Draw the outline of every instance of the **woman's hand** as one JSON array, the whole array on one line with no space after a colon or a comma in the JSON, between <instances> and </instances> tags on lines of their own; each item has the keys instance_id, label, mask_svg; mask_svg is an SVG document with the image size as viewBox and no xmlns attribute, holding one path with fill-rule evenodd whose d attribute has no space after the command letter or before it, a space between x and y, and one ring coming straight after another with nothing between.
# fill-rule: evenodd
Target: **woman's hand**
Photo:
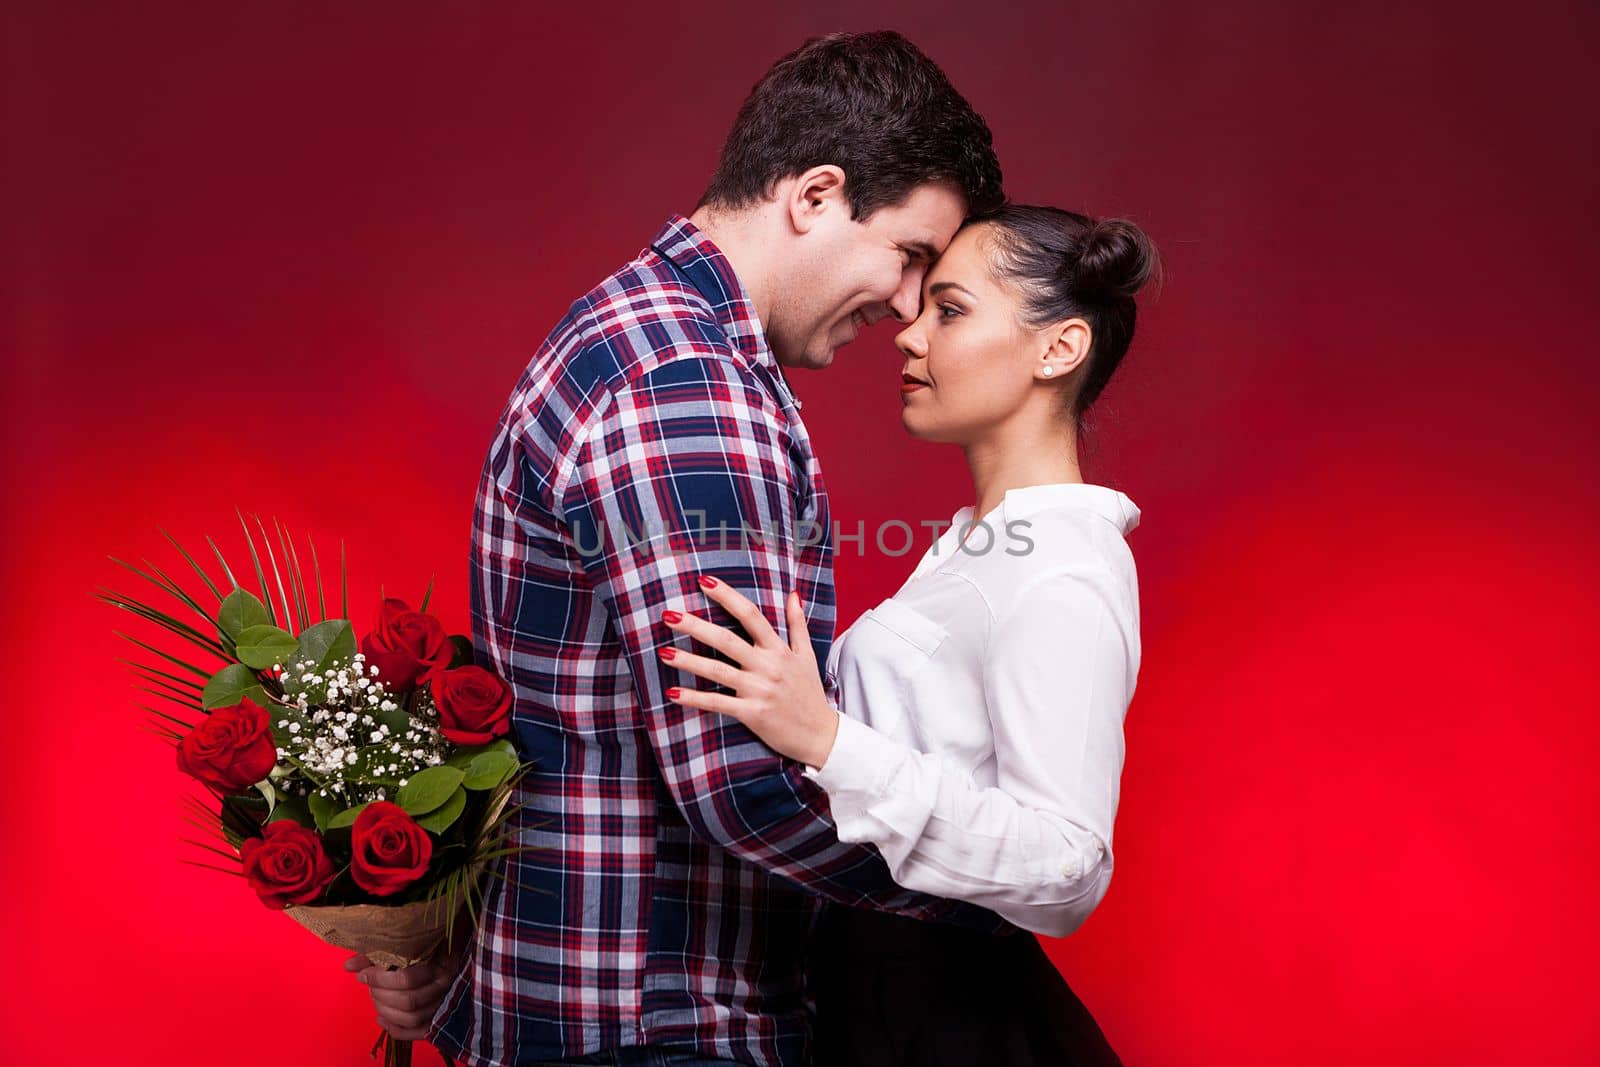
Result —
<instances>
[{"instance_id":1,"label":"woman's hand","mask_svg":"<svg viewBox=\"0 0 1600 1067\"><path fill-rule=\"evenodd\" d=\"M785 604L790 640L787 646L754 603L714 577L702 576L700 582L707 595L731 613L753 640L748 643L732 631L685 612L665 611L663 621L669 628L728 655L735 663L731 664L664 646L659 653L663 660L692 675L734 690L734 696L675 687L667 691L667 698L682 705L730 715L746 725L776 752L818 768L825 763L837 733L839 713L827 701L807 629L803 607L796 591L789 594Z\"/></svg>"}]
</instances>

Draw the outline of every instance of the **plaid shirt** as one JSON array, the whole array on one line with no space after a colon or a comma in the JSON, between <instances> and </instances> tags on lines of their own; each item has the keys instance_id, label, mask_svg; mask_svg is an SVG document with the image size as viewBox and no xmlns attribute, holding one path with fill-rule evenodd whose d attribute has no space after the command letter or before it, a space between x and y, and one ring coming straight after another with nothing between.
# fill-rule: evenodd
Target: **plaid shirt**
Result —
<instances>
[{"instance_id":1,"label":"plaid shirt","mask_svg":"<svg viewBox=\"0 0 1600 1067\"><path fill-rule=\"evenodd\" d=\"M509 399L487 458L475 506L470 595L476 652L515 688L514 740L535 766L515 799L526 804L520 841L537 849L512 858L491 888L470 957L436 1016L429 1040L470 1067L517 1064L647 1043L760 1065L797 1065L810 1061L804 971L809 929L822 899L995 929L993 914L898 888L876 849L839 842L821 789L732 718L668 703L665 688L693 682L658 659L662 644L690 645L660 623L663 609L686 604L725 624L732 621L698 591L697 575L712 572L754 600L783 632L783 597L799 589L819 663L826 663L833 632L832 523L821 473L799 414L744 289L723 254L689 220L676 215L638 257L576 302L539 349Z\"/></svg>"}]
</instances>

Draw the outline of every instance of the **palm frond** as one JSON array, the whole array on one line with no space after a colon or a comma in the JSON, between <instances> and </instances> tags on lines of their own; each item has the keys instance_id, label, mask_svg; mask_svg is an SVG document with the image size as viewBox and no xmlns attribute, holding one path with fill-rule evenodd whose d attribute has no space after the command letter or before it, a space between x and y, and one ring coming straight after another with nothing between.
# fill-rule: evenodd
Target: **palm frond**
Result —
<instances>
[{"instance_id":1,"label":"palm frond","mask_svg":"<svg viewBox=\"0 0 1600 1067\"><path fill-rule=\"evenodd\" d=\"M185 793L180 798L180 807L184 808L184 813L190 817L204 820L219 835L222 827L220 810L214 810L208 807L192 794Z\"/></svg>"},{"instance_id":2,"label":"palm frond","mask_svg":"<svg viewBox=\"0 0 1600 1067\"><path fill-rule=\"evenodd\" d=\"M186 730L193 730L194 724L165 713L148 706L141 706L143 711L144 710L162 719L182 727Z\"/></svg>"},{"instance_id":3,"label":"palm frond","mask_svg":"<svg viewBox=\"0 0 1600 1067\"><path fill-rule=\"evenodd\" d=\"M240 858L237 853L232 852L209 845L203 842L187 838L180 839L183 843L190 844L205 850L216 854L226 859L238 862Z\"/></svg>"},{"instance_id":4,"label":"palm frond","mask_svg":"<svg viewBox=\"0 0 1600 1067\"><path fill-rule=\"evenodd\" d=\"M297 626L294 620L293 603L286 593L281 573L272 549L271 541L259 516L252 515L261 534L262 542L267 554L281 602L285 605L286 622L283 627L297 633L305 628L303 621Z\"/></svg>"},{"instance_id":5,"label":"palm frond","mask_svg":"<svg viewBox=\"0 0 1600 1067\"><path fill-rule=\"evenodd\" d=\"M136 566L113 556L107 556L111 561L128 570L142 579L155 585L163 591L190 606L204 619L209 623L215 623L210 614L203 609L179 587L146 560L141 561L156 574L147 573ZM115 594L121 599L131 603L142 604L142 602L121 594Z\"/></svg>"},{"instance_id":6,"label":"palm frond","mask_svg":"<svg viewBox=\"0 0 1600 1067\"><path fill-rule=\"evenodd\" d=\"M208 544L212 549L228 581L231 588L242 588L233 573L221 551L209 535L206 538Z\"/></svg>"},{"instance_id":7,"label":"palm frond","mask_svg":"<svg viewBox=\"0 0 1600 1067\"><path fill-rule=\"evenodd\" d=\"M180 864L188 864L192 867L205 867L206 870L219 870L226 875L234 875L235 878L242 878L246 876L244 870L230 870L225 867L219 867L215 864L204 864L196 859L179 859Z\"/></svg>"},{"instance_id":8,"label":"palm frond","mask_svg":"<svg viewBox=\"0 0 1600 1067\"><path fill-rule=\"evenodd\" d=\"M197 697L203 692L204 684L196 682L191 679L169 673L136 661L119 657L118 662L125 663L135 670L153 677L145 677L140 680L153 682L159 679L172 683L176 687L191 689Z\"/></svg>"},{"instance_id":9,"label":"palm frond","mask_svg":"<svg viewBox=\"0 0 1600 1067\"><path fill-rule=\"evenodd\" d=\"M282 626L287 622L287 609L284 619L280 621L276 608L269 592L264 572L248 525L242 513L235 508L244 531L261 592L261 598L275 624Z\"/></svg>"},{"instance_id":10,"label":"palm frond","mask_svg":"<svg viewBox=\"0 0 1600 1067\"><path fill-rule=\"evenodd\" d=\"M162 528L158 527L159 532L166 538L188 563L214 597L218 600L219 605L224 596L208 574L169 532Z\"/></svg>"},{"instance_id":11,"label":"palm frond","mask_svg":"<svg viewBox=\"0 0 1600 1067\"><path fill-rule=\"evenodd\" d=\"M313 576L315 580L320 621L327 620L327 611L324 599L323 583L320 574L320 566L312 537L308 533L307 538L313 562Z\"/></svg>"},{"instance_id":12,"label":"palm frond","mask_svg":"<svg viewBox=\"0 0 1600 1067\"><path fill-rule=\"evenodd\" d=\"M199 677L209 681L214 672L207 671L195 666L120 631L113 631L116 635L124 638L144 649L178 666L185 668Z\"/></svg>"},{"instance_id":13,"label":"palm frond","mask_svg":"<svg viewBox=\"0 0 1600 1067\"><path fill-rule=\"evenodd\" d=\"M97 594L98 599L105 603L129 612L166 630L208 652L230 661L234 658L221 644L190 626L157 609L141 602L129 599L108 590L104 595Z\"/></svg>"},{"instance_id":14,"label":"palm frond","mask_svg":"<svg viewBox=\"0 0 1600 1067\"><path fill-rule=\"evenodd\" d=\"M142 563L161 580L168 592L191 608L199 616L215 627L216 621L213 613L206 610L185 590L174 580L148 559L140 559Z\"/></svg>"},{"instance_id":15,"label":"palm frond","mask_svg":"<svg viewBox=\"0 0 1600 1067\"><path fill-rule=\"evenodd\" d=\"M188 695L179 695L146 686L135 686L137 690L162 700L166 700L186 710L195 710L204 714L204 710L196 699Z\"/></svg>"},{"instance_id":16,"label":"palm frond","mask_svg":"<svg viewBox=\"0 0 1600 1067\"><path fill-rule=\"evenodd\" d=\"M285 529L279 526L280 539L285 545L286 562L289 567L302 617L308 627L311 623L309 605L304 575L293 538L287 535Z\"/></svg>"},{"instance_id":17,"label":"palm frond","mask_svg":"<svg viewBox=\"0 0 1600 1067\"><path fill-rule=\"evenodd\" d=\"M143 728L145 732L152 734L162 739L175 749L182 740L182 736L168 729L150 724L146 724Z\"/></svg>"},{"instance_id":18,"label":"palm frond","mask_svg":"<svg viewBox=\"0 0 1600 1067\"><path fill-rule=\"evenodd\" d=\"M420 605L418 611L425 612L430 601L435 579L436 576L430 576L430 578Z\"/></svg>"},{"instance_id":19,"label":"palm frond","mask_svg":"<svg viewBox=\"0 0 1600 1067\"><path fill-rule=\"evenodd\" d=\"M226 845L226 838L222 836L220 828L213 823L206 823L191 815L184 814L179 817L191 827L206 835L216 835L216 839Z\"/></svg>"}]
</instances>

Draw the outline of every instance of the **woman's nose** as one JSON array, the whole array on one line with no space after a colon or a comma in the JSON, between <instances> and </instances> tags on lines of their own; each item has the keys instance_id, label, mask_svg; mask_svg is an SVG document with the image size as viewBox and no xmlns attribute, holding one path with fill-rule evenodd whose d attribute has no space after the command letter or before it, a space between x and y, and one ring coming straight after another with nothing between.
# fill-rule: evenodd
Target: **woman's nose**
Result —
<instances>
[{"instance_id":1,"label":"woman's nose","mask_svg":"<svg viewBox=\"0 0 1600 1067\"><path fill-rule=\"evenodd\" d=\"M898 333L894 340L896 347L903 353L913 358L923 358L926 354L926 341L917 325L914 321L910 326Z\"/></svg>"}]
</instances>

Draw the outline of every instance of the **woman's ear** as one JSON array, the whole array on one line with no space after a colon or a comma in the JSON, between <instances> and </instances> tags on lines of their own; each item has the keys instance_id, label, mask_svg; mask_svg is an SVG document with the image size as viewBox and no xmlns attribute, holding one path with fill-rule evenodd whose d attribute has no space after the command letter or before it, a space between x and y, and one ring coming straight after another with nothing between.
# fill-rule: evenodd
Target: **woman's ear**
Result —
<instances>
[{"instance_id":1,"label":"woman's ear","mask_svg":"<svg viewBox=\"0 0 1600 1067\"><path fill-rule=\"evenodd\" d=\"M1083 318L1073 318L1049 328L1046 336L1048 344L1040 361L1037 373L1046 377L1059 380L1069 374L1084 362L1088 357L1092 340L1092 333L1088 323Z\"/></svg>"},{"instance_id":2,"label":"woman's ear","mask_svg":"<svg viewBox=\"0 0 1600 1067\"><path fill-rule=\"evenodd\" d=\"M788 217L796 233L808 233L830 213L842 211L845 219L850 217L849 204L845 194L845 172L836 165L826 164L810 168L791 182L785 198Z\"/></svg>"}]
</instances>

